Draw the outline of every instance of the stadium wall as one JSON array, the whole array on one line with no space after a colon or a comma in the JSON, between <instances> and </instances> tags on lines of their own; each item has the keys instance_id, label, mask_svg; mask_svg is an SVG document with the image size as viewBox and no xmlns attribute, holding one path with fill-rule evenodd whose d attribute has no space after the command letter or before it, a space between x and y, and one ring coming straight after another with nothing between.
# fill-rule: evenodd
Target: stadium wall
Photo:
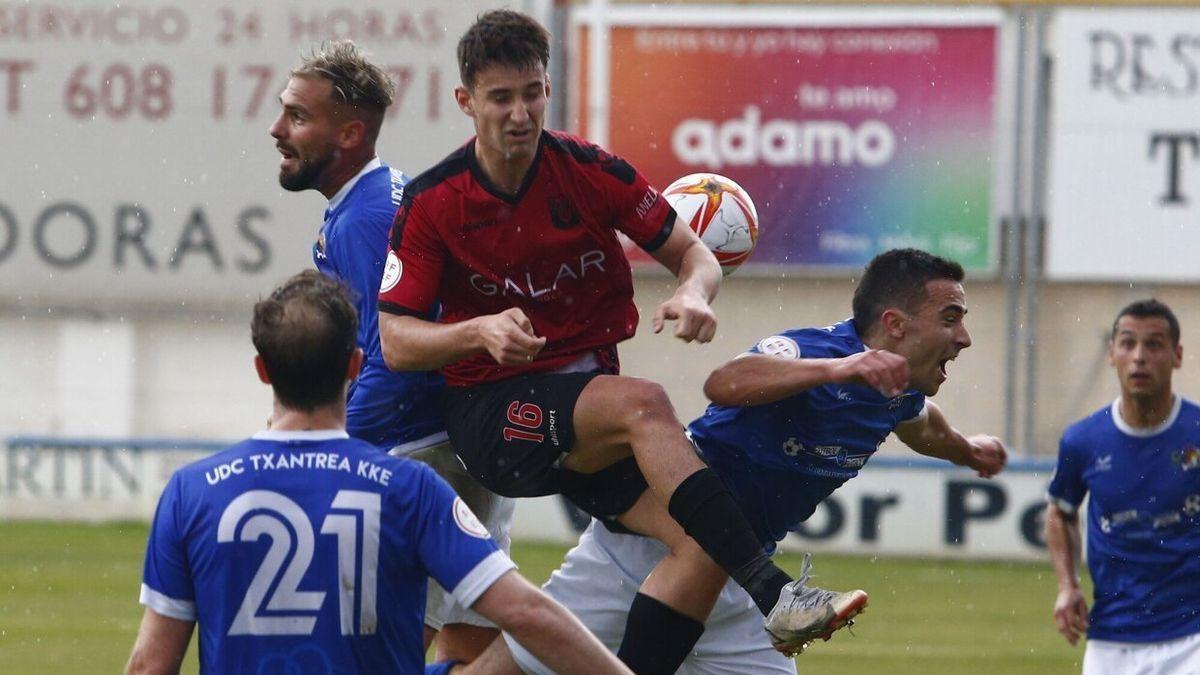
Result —
<instances>
[{"instance_id":1,"label":"stadium wall","mask_svg":"<svg viewBox=\"0 0 1200 675\"><path fill-rule=\"evenodd\" d=\"M968 471L925 460L877 459L865 473L822 503L815 514L781 544L785 550L816 550L849 553L1019 559L1037 558L1043 552L1042 528L1043 496L1051 465L1047 462L1019 462L999 480L982 481ZM0 513L5 518L91 521L150 520L164 485L175 468L222 448L222 443L170 438L144 438L121 440L25 436L8 438L0 452ZM588 520L556 497L520 500L512 534L515 539L572 544ZM238 473L254 471L249 465L235 468Z\"/></svg>"},{"instance_id":2,"label":"stadium wall","mask_svg":"<svg viewBox=\"0 0 1200 675\"><path fill-rule=\"evenodd\" d=\"M259 430L270 411L270 392L253 375L248 305L168 313L143 310L98 309L61 316L42 308L0 307L0 358L5 386L0 387L0 435L22 434L177 437L235 439ZM1174 306L1182 321L1185 362L1177 377L1178 390L1186 394L1200 389L1200 374L1187 337L1200 328L1200 307L1189 301L1195 290L1190 286L1042 283L1037 294L1037 447L1013 449L1019 455L1053 456L1061 430L1073 420L1107 403L1116 393L1116 382L1104 354L1108 329L1116 310L1132 299L1156 295ZM829 324L847 317L854 279L745 279L728 278L715 305L720 323L717 338L709 345L686 345L646 328L622 348L623 371L665 384L681 418L687 421L704 410L703 382L711 370L765 336L787 327ZM1006 345L1013 339L1004 317L1005 289L997 280L967 280L968 325L975 343L950 366L950 378L936 399L962 431L1000 433L1003 424L1002 367ZM637 293L641 314L647 318L670 291L670 280L659 277L639 277ZM262 279L264 294L278 280ZM297 259L293 269L306 268L307 260Z\"/></svg>"}]
</instances>

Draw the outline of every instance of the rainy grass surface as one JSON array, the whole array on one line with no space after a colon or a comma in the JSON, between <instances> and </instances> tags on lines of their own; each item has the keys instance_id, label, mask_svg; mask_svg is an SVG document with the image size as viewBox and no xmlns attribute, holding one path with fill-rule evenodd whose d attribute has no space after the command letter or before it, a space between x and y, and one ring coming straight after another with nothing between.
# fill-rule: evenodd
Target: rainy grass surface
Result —
<instances>
[{"instance_id":1,"label":"rainy grass surface","mask_svg":"<svg viewBox=\"0 0 1200 675\"><path fill-rule=\"evenodd\" d=\"M870 609L851 635L841 631L831 642L817 644L796 660L800 673L862 672L925 675L969 672L973 675L1079 672L1082 648L1070 648L1054 631L1049 618L1055 590L1052 572L1046 564L980 563L820 556L815 560L816 584L833 590L860 586L871 593ZM68 673L115 673L121 670L133 641L142 610L136 602L147 529L139 524L93 526L52 523L0 523L0 672L9 675ZM514 554L525 576L541 582L561 560L565 548L546 545L517 545ZM798 556L782 556L785 569L799 569ZM182 672L197 673L194 648Z\"/></svg>"}]
</instances>

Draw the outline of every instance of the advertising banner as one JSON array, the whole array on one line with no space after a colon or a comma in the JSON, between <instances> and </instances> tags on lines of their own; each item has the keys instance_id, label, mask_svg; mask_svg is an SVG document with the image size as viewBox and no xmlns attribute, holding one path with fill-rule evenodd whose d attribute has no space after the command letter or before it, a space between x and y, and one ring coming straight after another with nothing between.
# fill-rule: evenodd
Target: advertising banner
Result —
<instances>
[{"instance_id":1,"label":"advertising banner","mask_svg":"<svg viewBox=\"0 0 1200 675\"><path fill-rule=\"evenodd\" d=\"M975 272L993 269L997 257L992 222L992 193L999 14L989 12L843 13L715 11L682 18L679 12L629 10L613 18L607 34L606 68L591 67L591 51L579 63L588 94L607 91L607 98L584 98L583 132L629 160L660 187L693 172L715 172L736 180L754 198L760 218L760 243L748 266L802 266L841 270L859 268L877 253L893 247L914 246L956 259ZM604 80L598 88L590 84L596 72Z\"/></svg>"},{"instance_id":2,"label":"advertising banner","mask_svg":"<svg viewBox=\"0 0 1200 675\"><path fill-rule=\"evenodd\" d=\"M820 505L814 515L781 543L782 550L974 558L1033 559L1044 556L1043 521L1046 488L1053 470L1053 463L1016 463L994 480L982 480L970 471L932 460L877 458ZM211 441L159 439L99 440L101 439L13 438L0 447L0 518L85 521L150 520L161 493L172 473L181 466L223 449L224 444ZM516 540L574 544L588 519L567 509L559 496L519 500L511 535ZM211 480L221 480L217 466Z\"/></svg>"},{"instance_id":3,"label":"advertising banner","mask_svg":"<svg viewBox=\"0 0 1200 675\"><path fill-rule=\"evenodd\" d=\"M1196 117L1200 98L1200 10L1156 8L1059 10L1054 17L1054 64L1050 138L1051 152L1045 270L1050 279L1200 282L1200 267L1194 258L1200 243L1200 122Z\"/></svg>"},{"instance_id":4,"label":"advertising banner","mask_svg":"<svg viewBox=\"0 0 1200 675\"><path fill-rule=\"evenodd\" d=\"M135 3L0 1L0 146L4 154L0 194L0 301L90 307L99 302L174 304L251 301L294 272L311 265L311 250L326 202L318 193L286 194L276 181L280 156L267 130L281 110L278 98L301 55L331 39L351 38L392 75L397 93L377 146L382 160L412 175L435 163L471 136L471 124L453 103L452 90L458 79L454 51L457 38L487 3L420 0L402 3L249 0L235 3L146 1Z\"/></svg>"}]
</instances>

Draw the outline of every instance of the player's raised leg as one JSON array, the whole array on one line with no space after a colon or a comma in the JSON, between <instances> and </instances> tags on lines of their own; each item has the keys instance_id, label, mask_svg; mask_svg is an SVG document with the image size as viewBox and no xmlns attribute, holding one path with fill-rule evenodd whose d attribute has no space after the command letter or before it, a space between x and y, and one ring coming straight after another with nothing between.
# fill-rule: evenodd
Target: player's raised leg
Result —
<instances>
[{"instance_id":1,"label":"player's raised leg","mask_svg":"<svg viewBox=\"0 0 1200 675\"><path fill-rule=\"evenodd\" d=\"M718 476L702 462L686 437L662 386L642 379L601 375L590 381L581 393L574 409L575 441L561 468L581 473L596 473L632 455L650 487L619 519L625 526L663 541L672 550L631 606L627 635L620 651L623 660L637 672L674 672L703 632L703 623L728 574L749 593L765 616L772 611L790 577L771 562L735 500Z\"/></svg>"}]
</instances>

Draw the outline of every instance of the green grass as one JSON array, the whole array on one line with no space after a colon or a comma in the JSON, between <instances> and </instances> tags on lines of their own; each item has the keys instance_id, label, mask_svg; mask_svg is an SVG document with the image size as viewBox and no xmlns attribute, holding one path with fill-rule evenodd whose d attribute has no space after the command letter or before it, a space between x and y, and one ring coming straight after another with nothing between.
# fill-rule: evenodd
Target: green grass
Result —
<instances>
[{"instance_id":1,"label":"green grass","mask_svg":"<svg viewBox=\"0 0 1200 675\"><path fill-rule=\"evenodd\" d=\"M815 559L816 583L827 588L865 587L871 594L870 610L854 629L854 636L841 632L829 643L818 643L796 660L801 673L860 672L924 675L967 672L971 675L1061 673L1079 672L1082 649L1069 647L1054 631L1050 615L1056 586L1048 564L988 563L824 556ZM147 528L143 524L90 525L0 522L0 674L119 673L132 644L143 609L136 603ZM563 558L564 547L519 544L513 554L527 578L542 582ZM785 569L799 569L797 556L781 556ZM183 672L196 673L195 654L191 654Z\"/></svg>"}]
</instances>

